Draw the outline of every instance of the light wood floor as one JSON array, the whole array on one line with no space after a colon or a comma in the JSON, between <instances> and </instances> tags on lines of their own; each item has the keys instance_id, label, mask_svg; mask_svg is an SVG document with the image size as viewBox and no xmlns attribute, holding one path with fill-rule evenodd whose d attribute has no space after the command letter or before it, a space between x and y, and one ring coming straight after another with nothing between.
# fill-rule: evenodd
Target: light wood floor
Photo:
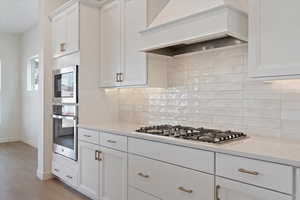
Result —
<instances>
[{"instance_id":1,"label":"light wood floor","mask_svg":"<svg viewBox=\"0 0 300 200\"><path fill-rule=\"evenodd\" d=\"M5 143L0 145L0 200L87 200L87 198L81 195L62 183L55 179L47 181L41 181L36 178L37 155L37 151L33 148L23 143Z\"/></svg>"}]
</instances>

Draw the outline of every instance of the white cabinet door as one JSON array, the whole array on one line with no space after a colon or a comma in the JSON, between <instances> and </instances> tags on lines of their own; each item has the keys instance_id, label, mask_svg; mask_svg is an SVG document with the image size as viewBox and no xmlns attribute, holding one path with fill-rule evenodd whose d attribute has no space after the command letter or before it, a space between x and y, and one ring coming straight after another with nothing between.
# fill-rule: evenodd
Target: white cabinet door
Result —
<instances>
[{"instance_id":1,"label":"white cabinet door","mask_svg":"<svg viewBox=\"0 0 300 200\"><path fill-rule=\"evenodd\" d=\"M296 193L296 200L300 200L300 169L297 169L297 177L296 186L297 190Z\"/></svg>"},{"instance_id":2,"label":"white cabinet door","mask_svg":"<svg viewBox=\"0 0 300 200\"><path fill-rule=\"evenodd\" d=\"M142 41L140 31L145 29L147 25L147 0L125 0L124 7L124 63L122 71L123 77L122 86L147 85L147 58L146 53L140 52L142 45Z\"/></svg>"},{"instance_id":3,"label":"white cabinet door","mask_svg":"<svg viewBox=\"0 0 300 200\"><path fill-rule=\"evenodd\" d=\"M140 191L134 188L130 187L128 187L128 199L131 200L159 200L159 199L153 196Z\"/></svg>"},{"instance_id":4,"label":"white cabinet door","mask_svg":"<svg viewBox=\"0 0 300 200\"><path fill-rule=\"evenodd\" d=\"M79 157L78 155L79 161L79 191L91 198L94 199L98 199L99 193L98 191L99 187L99 163L100 163L96 158L96 154L98 148L100 148L96 145L91 144L83 142L79 142Z\"/></svg>"},{"instance_id":5,"label":"white cabinet door","mask_svg":"<svg viewBox=\"0 0 300 200\"><path fill-rule=\"evenodd\" d=\"M65 13L62 13L53 18L52 24L52 28L53 50L53 56L55 57L63 53L64 49L65 50L63 45L66 42L67 34L65 26L66 24L66 20Z\"/></svg>"},{"instance_id":6,"label":"white cabinet door","mask_svg":"<svg viewBox=\"0 0 300 200\"><path fill-rule=\"evenodd\" d=\"M114 0L101 8L100 13L101 23L100 28L100 41L101 53L100 79L100 87L111 87L120 86L119 82L117 82L116 78L116 74L120 73L121 67L121 54L122 50L121 41L121 0Z\"/></svg>"},{"instance_id":7,"label":"white cabinet door","mask_svg":"<svg viewBox=\"0 0 300 200\"><path fill-rule=\"evenodd\" d=\"M79 3L77 3L67 8L63 11L53 18L52 25L53 31L52 29L53 35L53 56L56 57L62 56L68 54L70 54L79 50Z\"/></svg>"},{"instance_id":8,"label":"white cabinet door","mask_svg":"<svg viewBox=\"0 0 300 200\"><path fill-rule=\"evenodd\" d=\"M251 0L249 3L249 15L250 19L249 28L249 68L250 76L259 77L268 76L272 77L273 76L278 77L283 76L300 75L300 59L298 51L300 43L299 37L300 33L300 14L299 10L300 4L300 0L291 0L287 2L280 0Z\"/></svg>"},{"instance_id":9,"label":"white cabinet door","mask_svg":"<svg viewBox=\"0 0 300 200\"><path fill-rule=\"evenodd\" d=\"M75 4L75 5L66 10L66 28L67 30L66 48L68 54L78 51L79 51L79 4Z\"/></svg>"},{"instance_id":10,"label":"white cabinet door","mask_svg":"<svg viewBox=\"0 0 300 200\"><path fill-rule=\"evenodd\" d=\"M253 186L232 181L226 179L220 178L217 177L216 181L217 189L216 193L217 197L216 199L221 200L293 200L292 196L286 195L272 191Z\"/></svg>"},{"instance_id":11,"label":"white cabinet door","mask_svg":"<svg viewBox=\"0 0 300 200\"><path fill-rule=\"evenodd\" d=\"M100 167L100 200L127 200L127 154L123 152L112 150L107 148L101 147L101 159L102 159Z\"/></svg>"}]
</instances>

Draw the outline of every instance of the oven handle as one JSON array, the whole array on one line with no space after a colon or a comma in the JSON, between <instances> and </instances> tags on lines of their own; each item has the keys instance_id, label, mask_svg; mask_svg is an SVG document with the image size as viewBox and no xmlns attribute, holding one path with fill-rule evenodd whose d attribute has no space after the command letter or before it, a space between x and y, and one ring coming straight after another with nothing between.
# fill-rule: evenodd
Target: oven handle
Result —
<instances>
[{"instance_id":1,"label":"oven handle","mask_svg":"<svg viewBox=\"0 0 300 200\"><path fill-rule=\"evenodd\" d=\"M56 115L51 116L56 119L66 119L71 120L75 120L78 118L75 116L66 116Z\"/></svg>"}]
</instances>

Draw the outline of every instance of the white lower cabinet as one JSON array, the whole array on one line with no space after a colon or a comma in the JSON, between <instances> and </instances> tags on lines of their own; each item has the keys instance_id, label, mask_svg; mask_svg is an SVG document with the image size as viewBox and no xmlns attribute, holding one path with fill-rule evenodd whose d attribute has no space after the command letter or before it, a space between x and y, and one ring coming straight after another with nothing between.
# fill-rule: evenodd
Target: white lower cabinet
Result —
<instances>
[{"instance_id":1,"label":"white lower cabinet","mask_svg":"<svg viewBox=\"0 0 300 200\"><path fill-rule=\"evenodd\" d=\"M79 142L79 156L78 156L80 168L79 166L79 191L84 194L93 199L98 199L99 193L99 163L100 163L97 159L96 154L98 150L100 147L96 145L84 142Z\"/></svg>"},{"instance_id":2,"label":"white lower cabinet","mask_svg":"<svg viewBox=\"0 0 300 200\"><path fill-rule=\"evenodd\" d=\"M297 188L296 195L296 200L300 200L300 167L298 170L297 168L297 173L296 188Z\"/></svg>"},{"instance_id":3,"label":"white lower cabinet","mask_svg":"<svg viewBox=\"0 0 300 200\"><path fill-rule=\"evenodd\" d=\"M134 188L130 187L128 187L128 199L131 200L161 200L151 195L145 193Z\"/></svg>"},{"instance_id":4,"label":"white lower cabinet","mask_svg":"<svg viewBox=\"0 0 300 200\"><path fill-rule=\"evenodd\" d=\"M198 199L212 200L214 197L214 176L196 171L184 168L158 161L133 155L129 155L128 165L129 167L128 173L129 179L129 185L165 200L200 200Z\"/></svg>"},{"instance_id":5,"label":"white lower cabinet","mask_svg":"<svg viewBox=\"0 0 300 200\"><path fill-rule=\"evenodd\" d=\"M77 188L78 186L78 164L77 162L67 158L58 154L53 154L52 167L52 173L61 180L72 187Z\"/></svg>"},{"instance_id":6,"label":"white lower cabinet","mask_svg":"<svg viewBox=\"0 0 300 200\"><path fill-rule=\"evenodd\" d=\"M217 177L216 180L216 199L219 200L293 200L293 197L288 195L283 194L253 186L246 184L225 179Z\"/></svg>"},{"instance_id":7,"label":"white lower cabinet","mask_svg":"<svg viewBox=\"0 0 300 200\"><path fill-rule=\"evenodd\" d=\"M186 149L172 149L173 145L160 143L158 147L155 142L144 140L140 143L136 139L128 138L124 136L107 133L102 133L98 132L98 142L88 140L84 137L80 137L78 163L67 160L60 156L54 155L52 173L82 193L94 200L215 200L300 200L300 169L295 170L291 167L272 163L216 153L203 151L194 149L189 149L189 154L194 154L199 153L202 163L214 161L215 170L211 170L209 165L205 167L198 165L197 169L205 169L205 171L193 169L195 162L187 162L181 159L184 155L179 153L183 151L186 152ZM172 160L166 156L172 152L177 152L177 157ZM162 153L161 155L155 154L158 148ZM289 188L295 188L291 192ZM81 133L88 134L82 130ZM90 135L97 135L90 132ZM293 185L294 181L298 185Z\"/></svg>"},{"instance_id":8,"label":"white lower cabinet","mask_svg":"<svg viewBox=\"0 0 300 200\"><path fill-rule=\"evenodd\" d=\"M101 153L100 176L100 200L127 200L127 153L110 149L108 148L101 147Z\"/></svg>"}]
</instances>

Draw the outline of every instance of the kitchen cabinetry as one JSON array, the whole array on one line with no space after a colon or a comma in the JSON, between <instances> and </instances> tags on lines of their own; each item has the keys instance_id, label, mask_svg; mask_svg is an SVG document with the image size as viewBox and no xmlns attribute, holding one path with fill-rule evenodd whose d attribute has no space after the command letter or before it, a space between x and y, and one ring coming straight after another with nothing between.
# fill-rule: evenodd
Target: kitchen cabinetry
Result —
<instances>
[{"instance_id":1,"label":"kitchen cabinetry","mask_svg":"<svg viewBox=\"0 0 300 200\"><path fill-rule=\"evenodd\" d=\"M130 186L132 186L162 199L183 200L213 199L214 195L214 176L188 169L142 157L133 155L129 155L129 159L128 164L129 168L128 173Z\"/></svg>"},{"instance_id":2,"label":"kitchen cabinetry","mask_svg":"<svg viewBox=\"0 0 300 200\"><path fill-rule=\"evenodd\" d=\"M221 200L293 200L292 196L287 195L264 189L250 185L245 184L217 177L216 180L216 199Z\"/></svg>"},{"instance_id":3,"label":"kitchen cabinetry","mask_svg":"<svg viewBox=\"0 0 300 200\"><path fill-rule=\"evenodd\" d=\"M75 188L79 187L78 186L78 163L65 157L58 154L53 154L52 169L52 173L61 180L66 183Z\"/></svg>"},{"instance_id":4,"label":"kitchen cabinetry","mask_svg":"<svg viewBox=\"0 0 300 200\"><path fill-rule=\"evenodd\" d=\"M238 157L222 154L216 153L216 175L243 182L281 192L289 194L293 194L293 184L291 180L293 179L293 167L278 164L267 162Z\"/></svg>"},{"instance_id":5,"label":"kitchen cabinetry","mask_svg":"<svg viewBox=\"0 0 300 200\"><path fill-rule=\"evenodd\" d=\"M296 173L297 173L296 177L297 175L296 182L296 189L297 187L296 192L296 200L300 200L300 168L299 170L298 168Z\"/></svg>"},{"instance_id":6,"label":"kitchen cabinetry","mask_svg":"<svg viewBox=\"0 0 300 200\"><path fill-rule=\"evenodd\" d=\"M98 153L99 155L99 147L96 145L84 142L79 142L79 154L78 158L79 166L79 190L84 194L93 199L98 199L99 193L99 176L99 167L100 163L97 156L100 156L96 154Z\"/></svg>"},{"instance_id":7,"label":"kitchen cabinetry","mask_svg":"<svg viewBox=\"0 0 300 200\"><path fill-rule=\"evenodd\" d=\"M101 147L101 154L100 175L100 199L111 200L127 200L127 153L118 151L103 147Z\"/></svg>"},{"instance_id":8,"label":"kitchen cabinetry","mask_svg":"<svg viewBox=\"0 0 300 200\"><path fill-rule=\"evenodd\" d=\"M115 0L103 6L100 11L100 36L101 40L100 44L101 60L100 76L102 86L110 86L108 87L120 86L119 75L121 68L121 8L121 0Z\"/></svg>"},{"instance_id":9,"label":"kitchen cabinetry","mask_svg":"<svg viewBox=\"0 0 300 200\"><path fill-rule=\"evenodd\" d=\"M300 59L298 51L300 43L299 37L300 33L300 12L299 14L300 1L296 0L291 0L287 3L281 0L251 0L249 3L249 60L249 76L256 78L276 79L295 78L300 78Z\"/></svg>"},{"instance_id":10,"label":"kitchen cabinetry","mask_svg":"<svg viewBox=\"0 0 300 200\"><path fill-rule=\"evenodd\" d=\"M79 185L78 190L89 197L93 199L118 200L127 200L127 153L122 151L116 150L106 147L100 145L100 141L108 141L108 145L109 144L116 149L120 147L119 143L122 143L126 137L119 136L111 134L101 133L94 131L82 129L79 129L79 135L81 135L79 143ZM90 138L97 135L100 136L99 140L92 143L83 136Z\"/></svg>"},{"instance_id":11,"label":"kitchen cabinetry","mask_svg":"<svg viewBox=\"0 0 300 200\"><path fill-rule=\"evenodd\" d=\"M134 188L130 187L128 187L128 199L131 200L159 200L159 199L155 197L140 191Z\"/></svg>"},{"instance_id":12,"label":"kitchen cabinetry","mask_svg":"<svg viewBox=\"0 0 300 200\"><path fill-rule=\"evenodd\" d=\"M53 56L56 58L64 55L73 53L79 51L79 4L78 2L68 7L52 18L53 48Z\"/></svg>"},{"instance_id":13,"label":"kitchen cabinetry","mask_svg":"<svg viewBox=\"0 0 300 200\"><path fill-rule=\"evenodd\" d=\"M53 167L53 174L60 176L66 172L72 172L74 175L74 182L62 180L69 184L79 191L93 199L98 200L158 200L162 199L185 200L213 199L224 200L299 200L299 195L300 169L296 171L292 166L248 158L169 144L130 137L125 135L88 130L79 128L79 170L76 171L76 167L66 163L61 165L57 157L54 158ZM77 187L76 185L77 179L75 174L79 174ZM296 179L293 177L296 173Z\"/></svg>"},{"instance_id":14,"label":"kitchen cabinetry","mask_svg":"<svg viewBox=\"0 0 300 200\"><path fill-rule=\"evenodd\" d=\"M164 3L164 1L153 6L151 2L147 0L113 0L103 5L100 9L100 19L101 23L100 34L100 55L101 59L100 70L100 87L114 87L137 86L165 87L167 57L152 58L156 56L152 55L151 57L140 51L142 44L141 37L139 31L145 29L148 23L148 16L151 16L150 9L151 7L151 13L156 12L162 7L159 5ZM151 61L151 59L155 59L155 61Z\"/></svg>"}]
</instances>

